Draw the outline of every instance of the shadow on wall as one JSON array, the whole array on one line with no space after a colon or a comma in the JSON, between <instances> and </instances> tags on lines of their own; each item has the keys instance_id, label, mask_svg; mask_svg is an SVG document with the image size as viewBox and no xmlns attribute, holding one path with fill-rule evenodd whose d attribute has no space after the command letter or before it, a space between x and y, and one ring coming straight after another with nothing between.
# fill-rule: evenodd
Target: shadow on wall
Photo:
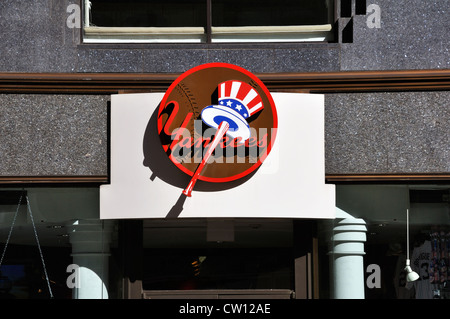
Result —
<instances>
[{"instance_id":1,"label":"shadow on wall","mask_svg":"<svg viewBox=\"0 0 450 319\"><path fill-rule=\"evenodd\" d=\"M144 134L143 143L143 150L144 158L143 165L151 170L152 174L150 178L152 181L157 177L169 184L174 186L180 188L180 196L177 200L172 210L168 213L167 218L176 218L182 211L186 196L182 194L182 190L188 185L191 177L179 169L169 158L162 146L160 136L157 129L157 118L159 105L153 113L149 121ZM238 186L246 182L255 174L257 170L242 178L233 181L217 183L212 182L198 181L195 186L195 190L209 192L220 191L230 189Z\"/></svg>"}]
</instances>

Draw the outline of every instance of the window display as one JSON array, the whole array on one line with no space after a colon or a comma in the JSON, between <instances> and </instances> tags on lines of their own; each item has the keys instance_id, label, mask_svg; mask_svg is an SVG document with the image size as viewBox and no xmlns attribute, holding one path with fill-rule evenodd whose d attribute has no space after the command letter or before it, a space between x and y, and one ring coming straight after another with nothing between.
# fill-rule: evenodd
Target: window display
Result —
<instances>
[{"instance_id":1,"label":"window display","mask_svg":"<svg viewBox=\"0 0 450 319\"><path fill-rule=\"evenodd\" d=\"M411 268L419 274L420 278L416 281L412 283L407 283L406 287L410 289L414 289L414 299L450 299L449 275L450 275L448 267L450 247L450 229L441 227L432 227L431 231L426 236L420 236L416 241L417 245L413 250L411 261Z\"/></svg>"}]
</instances>

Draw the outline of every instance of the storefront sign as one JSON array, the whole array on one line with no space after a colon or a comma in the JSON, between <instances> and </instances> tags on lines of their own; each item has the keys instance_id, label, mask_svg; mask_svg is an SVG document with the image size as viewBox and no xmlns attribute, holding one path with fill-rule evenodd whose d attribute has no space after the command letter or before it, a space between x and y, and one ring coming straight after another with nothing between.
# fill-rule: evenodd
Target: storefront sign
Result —
<instances>
[{"instance_id":1,"label":"storefront sign","mask_svg":"<svg viewBox=\"0 0 450 319\"><path fill-rule=\"evenodd\" d=\"M186 193L189 197L196 180L221 183L235 180L247 176L259 167L270 152L276 136L277 118L276 107L269 91L258 78L246 70L234 65L222 63L209 63L193 68L182 75L169 87L160 104L157 119L157 127L163 148L170 159L180 170L192 177Z\"/></svg>"},{"instance_id":2,"label":"storefront sign","mask_svg":"<svg viewBox=\"0 0 450 319\"><path fill-rule=\"evenodd\" d=\"M219 63L213 63L200 66L188 71L179 77L165 93L131 94L111 95L111 147L110 184L100 186L100 218L105 219L136 218L216 217L225 218L253 217L258 218L334 218L335 205L334 186L325 184L324 159L324 95L270 93L261 81L251 73L237 66Z\"/></svg>"}]
</instances>

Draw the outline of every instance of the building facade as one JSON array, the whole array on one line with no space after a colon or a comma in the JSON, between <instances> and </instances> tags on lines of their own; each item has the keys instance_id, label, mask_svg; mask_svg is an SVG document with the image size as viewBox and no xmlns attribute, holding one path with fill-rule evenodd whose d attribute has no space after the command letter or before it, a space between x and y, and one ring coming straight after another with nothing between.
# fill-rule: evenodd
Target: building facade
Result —
<instances>
[{"instance_id":1,"label":"building facade","mask_svg":"<svg viewBox=\"0 0 450 319\"><path fill-rule=\"evenodd\" d=\"M445 0L427 2L412 0L408 4L386 0L324 0L311 7L307 2L271 2L240 4L222 1L153 1L151 5L136 0L131 7L122 1L42 0L21 2L8 0L0 2L1 43L0 52L0 240L2 244L2 296L16 298L166 298L251 297L328 299L333 298L448 298L446 266L449 262L450 116L450 68L448 4ZM294 205L271 199L279 207L271 218L246 215L216 218L197 216L190 218L136 218L133 211L122 213L130 218L102 218L100 214L101 188L111 184L112 158L111 154L112 112L115 96L162 95L181 74L200 65L219 62L237 65L257 76L272 94L313 95L323 97L323 157L316 160L324 163L323 183L335 189L335 216L319 219L320 211L303 215L301 195ZM408 256L421 279L407 284L404 268ZM294 165L307 170L308 164L299 159ZM426 250L424 261L418 257L420 249Z\"/></svg>"}]
</instances>

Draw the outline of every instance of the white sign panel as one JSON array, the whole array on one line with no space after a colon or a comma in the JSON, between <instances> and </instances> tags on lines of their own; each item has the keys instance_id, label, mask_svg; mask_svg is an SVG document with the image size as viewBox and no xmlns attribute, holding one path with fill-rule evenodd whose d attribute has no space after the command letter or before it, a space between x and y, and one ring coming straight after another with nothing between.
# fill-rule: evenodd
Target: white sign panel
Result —
<instances>
[{"instance_id":1,"label":"white sign panel","mask_svg":"<svg viewBox=\"0 0 450 319\"><path fill-rule=\"evenodd\" d=\"M196 218L200 217L215 218L307 218L322 219L335 217L335 185L325 184L324 130L324 96L314 94L272 93L278 116L278 129L275 142L269 155L252 176L223 187L209 183L210 189L199 183L199 190L194 189L190 198L181 193L191 177L178 170L173 163L167 160L154 125L156 113L164 94L159 93L127 94L113 95L111 103L111 157L110 184L100 186L100 219L157 218Z\"/></svg>"}]
</instances>

